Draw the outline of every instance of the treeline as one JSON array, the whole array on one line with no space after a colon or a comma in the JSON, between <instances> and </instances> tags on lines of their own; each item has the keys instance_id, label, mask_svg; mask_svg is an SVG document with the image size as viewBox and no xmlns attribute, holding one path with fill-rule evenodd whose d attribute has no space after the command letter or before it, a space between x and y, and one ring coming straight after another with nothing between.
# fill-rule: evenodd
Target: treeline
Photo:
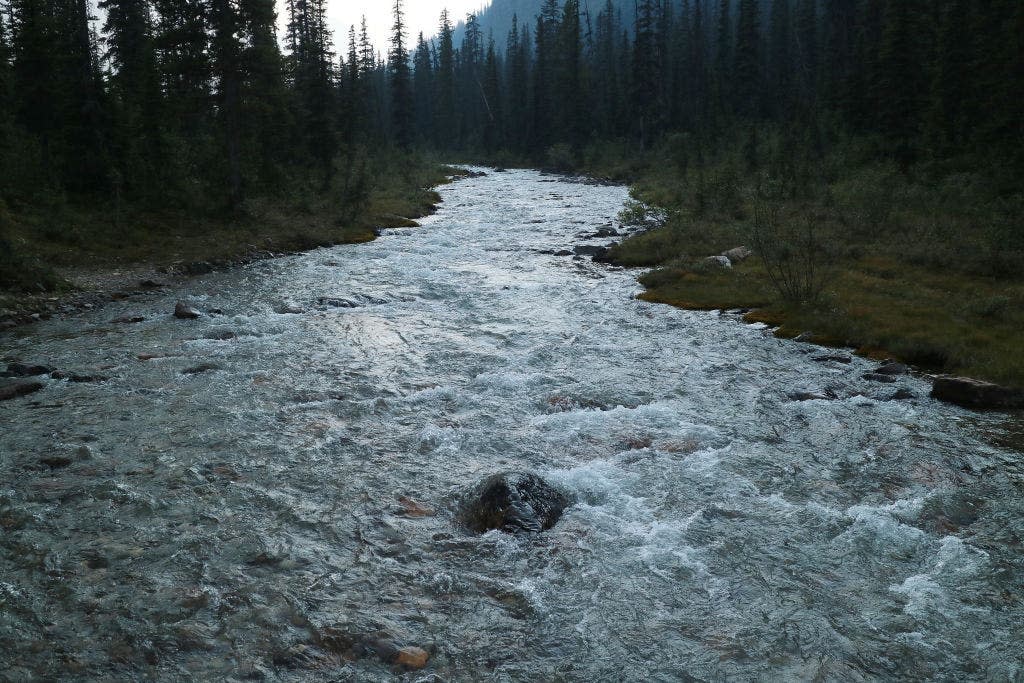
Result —
<instances>
[{"instance_id":1,"label":"treeline","mask_svg":"<svg viewBox=\"0 0 1024 683\"><path fill-rule=\"evenodd\" d=\"M610 0L594 15L577 0L545 0L539 17L517 18L508 36L485 35L474 16L468 17L461 45L452 46L452 26L445 15L436 40L421 40L414 54L412 113L418 142L440 148L493 153L504 151L537 159L557 145L576 154L595 141L624 140L643 148L670 132L690 134L705 142L741 127L755 132L759 123L773 123L819 146L825 130L877 136L884 151L904 167L925 157L948 157L970 152L1021 165L1024 134L1024 2L1010 0L637 0L633 16L624 16ZM400 97L391 105L404 107Z\"/></svg>"},{"instance_id":2,"label":"treeline","mask_svg":"<svg viewBox=\"0 0 1024 683\"><path fill-rule=\"evenodd\" d=\"M443 13L438 35L408 50L402 0L395 0L393 38L383 58L370 42L365 26L350 29L344 54L338 56L325 18L326 0L287 0L286 31L279 37L274 0L101 0L102 26L91 16L87 0L8 0L0 16L0 198L15 204L49 194L164 206L237 209L249 195L283 193L296 181L326 190L341 172L345 191L359 193L360 150L394 146L543 160L561 156L569 165L595 143L618 141L640 151L671 133L684 136L695 155L742 130L753 137L767 123L814 148L836 129L878 138L879 150L905 167L920 159L968 154L1020 168L1024 154L1024 2L1008 0L638 0L630 17L609 0L595 14L578 0L544 0L539 17L516 18L508 36L487 35L472 14L457 46L451 19Z\"/></svg>"},{"instance_id":3,"label":"treeline","mask_svg":"<svg viewBox=\"0 0 1024 683\"><path fill-rule=\"evenodd\" d=\"M290 0L282 51L274 0L101 0L102 26L91 15L87 0L11 0L0 10L0 198L14 204L39 201L56 195L73 199L105 198L115 202L182 208L235 209L250 193L281 192L293 178L324 185L335 172L337 152L352 130L339 106L338 70L325 20L326 0Z\"/></svg>"}]
</instances>

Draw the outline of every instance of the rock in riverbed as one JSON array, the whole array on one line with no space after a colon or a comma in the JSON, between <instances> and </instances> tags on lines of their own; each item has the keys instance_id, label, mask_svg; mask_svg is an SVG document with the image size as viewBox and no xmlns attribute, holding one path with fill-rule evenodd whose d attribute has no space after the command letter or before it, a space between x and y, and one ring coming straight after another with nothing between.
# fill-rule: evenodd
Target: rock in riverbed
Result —
<instances>
[{"instance_id":1,"label":"rock in riverbed","mask_svg":"<svg viewBox=\"0 0 1024 683\"><path fill-rule=\"evenodd\" d=\"M565 508L571 504L570 498L535 474L528 473L505 473L492 476L480 484L464 499L459 515L459 521L468 528L478 533L484 533L491 530L500 530L508 533L531 532L535 533L550 529L560 518Z\"/></svg>"},{"instance_id":2,"label":"rock in riverbed","mask_svg":"<svg viewBox=\"0 0 1024 683\"><path fill-rule=\"evenodd\" d=\"M607 247L592 245L581 245L574 247L574 253L577 255L594 257L595 259L606 255L608 251Z\"/></svg>"},{"instance_id":3,"label":"rock in riverbed","mask_svg":"<svg viewBox=\"0 0 1024 683\"><path fill-rule=\"evenodd\" d=\"M46 375L56 371L52 367L44 365L34 365L19 363L12 363L7 366L6 372L0 374L3 377L13 377L20 378Z\"/></svg>"},{"instance_id":4,"label":"rock in riverbed","mask_svg":"<svg viewBox=\"0 0 1024 683\"><path fill-rule=\"evenodd\" d=\"M1024 391L1013 389L988 382L964 377L942 376L935 379L931 396L940 400L966 407L982 409L1005 409L1024 408Z\"/></svg>"},{"instance_id":5,"label":"rock in riverbed","mask_svg":"<svg viewBox=\"0 0 1024 683\"><path fill-rule=\"evenodd\" d=\"M0 384L0 401L5 401L30 394L43 389L43 384L34 380L29 382L17 382Z\"/></svg>"},{"instance_id":6,"label":"rock in riverbed","mask_svg":"<svg viewBox=\"0 0 1024 683\"><path fill-rule=\"evenodd\" d=\"M180 319L195 319L201 316L201 313L197 310L189 306L183 302L177 302L174 310L173 317Z\"/></svg>"}]
</instances>

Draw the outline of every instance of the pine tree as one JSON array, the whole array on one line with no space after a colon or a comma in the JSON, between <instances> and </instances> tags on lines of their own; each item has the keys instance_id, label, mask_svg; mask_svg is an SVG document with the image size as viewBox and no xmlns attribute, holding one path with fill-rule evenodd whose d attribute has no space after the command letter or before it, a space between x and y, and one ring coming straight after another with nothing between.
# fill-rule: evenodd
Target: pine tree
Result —
<instances>
[{"instance_id":1,"label":"pine tree","mask_svg":"<svg viewBox=\"0 0 1024 683\"><path fill-rule=\"evenodd\" d=\"M493 39L490 39L484 60L482 94L486 110L486 116L484 125L483 142L484 150L491 154L502 148L504 144L503 114L501 104L500 80L498 62Z\"/></svg>"},{"instance_id":2,"label":"pine tree","mask_svg":"<svg viewBox=\"0 0 1024 683\"><path fill-rule=\"evenodd\" d=\"M436 78L437 86L437 113L434 137L435 144L440 148L448 148L452 143L452 138L455 133L456 120L455 115L455 57L453 41L453 29L446 9L441 15L438 55L438 66Z\"/></svg>"},{"instance_id":3,"label":"pine tree","mask_svg":"<svg viewBox=\"0 0 1024 683\"><path fill-rule=\"evenodd\" d=\"M772 109L776 117L782 118L791 106L792 92L791 87L793 74L790 6L789 0L773 0L771 11L771 24L769 46L769 87Z\"/></svg>"},{"instance_id":4,"label":"pine tree","mask_svg":"<svg viewBox=\"0 0 1024 683\"><path fill-rule=\"evenodd\" d=\"M283 176L282 167L287 159L282 143L288 137L287 132L291 126L287 104L287 94L284 81L284 63L278 44L276 27L277 15L274 0L237 0L239 22L245 45L240 55L241 69L243 77L240 116L243 123L244 145L249 156L254 156L258 181L266 191L280 185Z\"/></svg>"},{"instance_id":5,"label":"pine tree","mask_svg":"<svg viewBox=\"0 0 1024 683\"><path fill-rule=\"evenodd\" d=\"M563 9L559 28L557 86L558 104L556 109L559 113L558 130L559 138L566 141L575 148L581 147L589 127L586 118L588 108L583 83L583 69L582 38L579 0L566 0Z\"/></svg>"},{"instance_id":6,"label":"pine tree","mask_svg":"<svg viewBox=\"0 0 1024 683\"><path fill-rule=\"evenodd\" d=\"M812 106L816 99L819 79L819 48L818 31L817 0L797 0L795 25L796 47L796 67L798 90L802 103L807 106ZM850 30L854 25L851 21Z\"/></svg>"},{"instance_id":7,"label":"pine tree","mask_svg":"<svg viewBox=\"0 0 1024 683\"><path fill-rule=\"evenodd\" d=\"M409 69L409 56L405 44L406 40L404 14L402 0L394 0L393 9L394 20L389 55L389 70L392 98L392 106L393 128L397 144L404 149L408 149L413 141L413 132L414 108Z\"/></svg>"},{"instance_id":8,"label":"pine tree","mask_svg":"<svg viewBox=\"0 0 1024 683\"><path fill-rule=\"evenodd\" d=\"M418 37L417 45L413 58L413 97L415 108L415 128L418 132L417 139L422 142L428 139L433 130L433 102L435 87L434 77L433 60L430 47L421 31Z\"/></svg>"},{"instance_id":9,"label":"pine tree","mask_svg":"<svg viewBox=\"0 0 1024 683\"><path fill-rule=\"evenodd\" d=\"M214 58L214 66L218 84L217 92L218 112L218 131L223 147L226 165L225 174L228 208L234 211L239 209L243 200L243 191L241 135L241 47L236 39L240 29L238 16L229 0L211 0L210 20L213 33L211 48Z\"/></svg>"},{"instance_id":10,"label":"pine tree","mask_svg":"<svg viewBox=\"0 0 1024 683\"><path fill-rule=\"evenodd\" d=\"M761 110L761 89L762 65L760 23L758 0L740 0L734 60L735 104L737 112L747 117L758 116Z\"/></svg>"},{"instance_id":11,"label":"pine tree","mask_svg":"<svg viewBox=\"0 0 1024 683\"><path fill-rule=\"evenodd\" d=\"M926 74L921 55L920 0L889 0L886 7L880 49L878 54L879 64L874 88L881 132L889 138L892 157L906 170L916 157L918 136L921 130L927 85Z\"/></svg>"},{"instance_id":12,"label":"pine tree","mask_svg":"<svg viewBox=\"0 0 1024 683\"><path fill-rule=\"evenodd\" d=\"M516 151L522 151L527 148L531 135L531 114L529 110L529 47L530 39L525 26L520 28L517 14L513 15L511 28L507 38L506 51L506 68L508 127L506 139Z\"/></svg>"},{"instance_id":13,"label":"pine tree","mask_svg":"<svg viewBox=\"0 0 1024 683\"><path fill-rule=\"evenodd\" d=\"M632 88L631 99L635 107L637 132L641 148L645 147L656 130L661 108L659 98L660 84L658 78L660 70L657 45L658 37L656 28L657 8L654 0L640 0L637 6L635 33L633 44L632 75Z\"/></svg>"},{"instance_id":14,"label":"pine tree","mask_svg":"<svg viewBox=\"0 0 1024 683\"><path fill-rule=\"evenodd\" d=\"M179 0L154 0L157 22L154 43L161 85L164 92L164 125L178 135L176 152L183 156L191 155L194 151L186 148L191 145L202 146L204 141L200 138L206 130L212 113L211 101L212 64L208 54L209 36L209 2L183 2ZM179 174L184 175L188 172L185 168L176 168Z\"/></svg>"},{"instance_id":15,"label":"pine tree","mask_svg":"<svg viewBox=\"0 0 1024 683\"><path fill-rule=\"evenodd\" d=\"M149 6L145 0L102 0L98 6L106 12L107 58L113 68L110 83L115 105L113 113L116 124L113 142L126 189L132 194L141 194L148 188L155 188L161 185L157 179L165 167L163 146L159 129L162 107Z\"/></svg>"}]
</instances>

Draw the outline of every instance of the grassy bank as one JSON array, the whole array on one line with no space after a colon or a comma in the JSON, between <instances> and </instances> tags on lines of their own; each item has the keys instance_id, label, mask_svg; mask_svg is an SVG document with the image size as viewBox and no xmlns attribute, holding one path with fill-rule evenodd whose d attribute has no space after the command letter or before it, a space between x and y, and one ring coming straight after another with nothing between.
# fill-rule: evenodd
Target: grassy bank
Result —
<instances>
[{"instance_id":1,"label":"grassy bank","mask_svg":"<svg viewBox=\"0 0 1024 683\"><path fill-rule=\"evenodd\" d=\"M899 169L880 160L878 144L862 139L835 146L826 156L800 153L783 136L761 134L701 160L685 140L675 139L637 159L603 149L590 155L588 172L633 179L633 202L624 214L626 220L658 226L613 248L612 256L621 265L654 267L640 278L646 300L694 309L752 308L747 319L775 325L780 337L807 333L824 345L847 346L874 357L895 357L930 371L956 373L1024 388L1024 234L1024 195L1012 171L984 170L971 159ZM754 256L727 269L705 259L740 245L755 248Z\"/></svg>"},{"instance_id":2,"label":"grassy bank","mask_svg":"<svg viewBox=\"0 0 1024 683\"><path fill-rule=\"evenodd\" d=\"M433 158L398 154L367 159L359 172L336 177L326 192L311 190L309 182L293 181L278 195L248 199L240 211L229 213L216 211L166 207L158 209L114 203L84 206L57 196L47 204L10 206L0 203L0 308L19 310L32 306L33 297L56 295L74 290L80 274L136 267L169 268L197 262L226 263L240 261L264 252L289 252L342 243L355 243L373 240L375 228L414 225L413 220L431 213L440 196L431 188L445 181L448 170Z\"/></svg>"}]
</instances>

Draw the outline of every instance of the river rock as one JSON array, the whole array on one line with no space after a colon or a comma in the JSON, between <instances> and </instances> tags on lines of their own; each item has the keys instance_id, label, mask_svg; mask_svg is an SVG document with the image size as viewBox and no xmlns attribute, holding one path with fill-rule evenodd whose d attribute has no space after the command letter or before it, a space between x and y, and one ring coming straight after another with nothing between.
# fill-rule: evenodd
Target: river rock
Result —
<instances>
[{"instance_id":1,"label":"river rock","mask_svg":"<svg viewBox=\"0 0 1024 683\"><path fill-rule=\"evenodd\" d=\"M211 371L220 370L220 366L214 363L203 363L196 366L183 370L181 374L192 375L200 374Z\"/></svg>"},{"instance_id":2,"label":"river rock","mask_svg":"<svg viewBox=\"0 0 1024 683\"><path fill-rule=\"evenodd\" d=\"M863 375L863 378L870 381L885 383L894 383L897 381L897 377L891 374L885 374L877 372L868 372Z\"/></svg>"},{"instance_id":3,"label":"river rock","mask_svg":"<svg viewBox=\"0 0 1024 683\"><path fill-rule=\"evenodd\" d=\"M173 317L180 319L195 319L201 316L201 313L197 310L188 306L188 305L183 302L177 302L174 310Z\"/></svg>"},{"instance_id":4,"label":"river rock","mask_svg":"<svg viewBox=\"0 0 1024 683\"><path fill-rule=\"evenodd\" d=\"M554 256L565 257L574 255L573 251L564 249L552 252Z\"/></svg>"},{"instance_id":5,"label":"river rock","mask_svg":"<svg viewBox=\"0 0 1024 683\"><path fill-rule=\"evenodd\" d=\"M356 308L360 304L350 299L339 297L319 297L317 301L319 305L335 308Z\"/></svg>"},{"instance_id":6,"label":"river rock","mask_svg":"<svg viewBox=\"0 0 1024 683\"><path fill-rule=\"evenodd\" d=\"M912 400L917 398L917 395L911 390L904 388L900 388L894 392L892 396L887 399L890 401Z\"/></svg>"},{"instance_id":7,"label":"river rock","mask_svg":"<svg viewBox=\"0 0 1024 683\"><path fill-rule=\"evenodd\" d=\"M57 380L65 380L74 383L93 383L106 381L110 378L100 375L89 375L63 371L55 371L50 374L50 378Z\"/></svg>"},{"instance_id":8,"label":"river rock","mask_svg":"<svg viewBox=\"0 0 1024 683\"><path fill-rule=\"evenodd\" d=\"M852 357L844 354L825 354L823 355L815 356L811 359L816 362L835 362L845 364L850 364L852 361Z\"/></svg>"},{"instance_id":9,"label":"river rock","mask_svg":"<svg viewBox=\"0 0 1024 683\"><path fill-rule=\"evenodd\" d=\"M427 651L421 648L413 646L401 647L397 652L396 663L410 669L421 669L426 665L429 658Z\"/></svg>"},{"instance_id":10,"label":"river rock","mask_svg":"<svg viewBox=\"0 0 1024 683\"><path fill-rule=\"evenodd\" d=\"M36 381L30 381L28 382L17 382L0 384L0 401L5 401L30 394L43 389L43 384Z\"/></svg>"},{"instance_id":11,"label":"river rock","mask_svg":"<svg viewBox=\"0 0 1024 683\"><path fill-rule=\"evenodd\" d=\"M484 533L491 530L499 530L509 533L529 532L536 533L550 529L560 518L564 510L571 502L569 497L533 473L504 473L494 475L481 483L464 499L458 516L461 524L478 533Z\"/></svg>"},{"instance_id":12,"label":"river rock","mask_svg":"<svg viewBox=\"0 0 1024 683\"><path fill-rule=\"evenodd\" d=\"M992 383L965 377L941 376L935 379L931 393L932 397L943 401L970 408L987 409L1011 409L1024 407L1024 391L1013 389Z\"/></svg>"},{"instance_id":13,"label":"river rock","mask_svg":"<svg viewBox=\"0 0 1024 683\"><path fill-rule=\"evenodd\" d=\"M165 285L159 282L155 281L151 279L142 280L139 284L140 288L145 289L158 289L164 287Z\"/></svg>"},{"instance_id":14,"label":"river rock","mask_svg":"<svg viewBox=\"0 0 1024 683\"><path fill-rule=\"evenodd\" d=\"M285 301L278 305L274 310L275 313L283 315L287 314L290 315L299 315L305 313L304 309L292 302Z\"/></svg>"},{"instance_id":15,"label":"river rock","mask_svg":"<svg viewBox=\"0 0 1024 683\"><path fill-rule=\"evenodd\" d=\"M135 324L140 323L145 321L145 317L136 315L125 315L111 320L111 323L116 324Z\"/></svg>"},{"instance_id":16,"label":"river rock","mask_svg":"<svg viewBox=\"0 0 1024 683\"><path fill-rule=\"evenodd\" d=\"M800 391L788 394L788 397L793 401L799 402L815 400L834 400L838 398L834 392L830 391L822 392Z\"/></svg>"},{"instance_id":17,"label":"river rock","mask_svg":"<svg viewBox=\"0 0 1024 683\"><path fill-rule=\"evenodd\" d=\"M19 363L12 363L7 366L6 372L0 374L0 376L7 377L20 378L38 376L50 374L56 370L52 367L44 365L34 365Z\"/></svg>"},{"instance_id":18,"label":"river rock","mask_svg":"<svg viewBox=\"0 0 1024 683\"><path fill-rule=\"evenodd\" d=\"M211 263L204 261L187 263L183 268L185 274L192 276L211 273L214 269Z\"/></svg>"},{"instance_id":19,"label":"river rock","mask_svg":"<svg viewBox=\"0 0 1024 683\"><path fill-rule=\"evenodd\" d=\"M886 375L893 375L893 376L906 374L908 371L908 367L900 362L890 361L884 363L873 371L876 373Z\"/></svg>"},{"instance_id":20,"label":"river rock","mask_svg":"<svg viewBox=\"0 0 1024 683\"><path fill-rule=\"evenodd\" d=\"M607 247L594 245L577 245L573 250L576 255L597 257L605 255L608 251Z\"/></svg>"}]
</instances>

